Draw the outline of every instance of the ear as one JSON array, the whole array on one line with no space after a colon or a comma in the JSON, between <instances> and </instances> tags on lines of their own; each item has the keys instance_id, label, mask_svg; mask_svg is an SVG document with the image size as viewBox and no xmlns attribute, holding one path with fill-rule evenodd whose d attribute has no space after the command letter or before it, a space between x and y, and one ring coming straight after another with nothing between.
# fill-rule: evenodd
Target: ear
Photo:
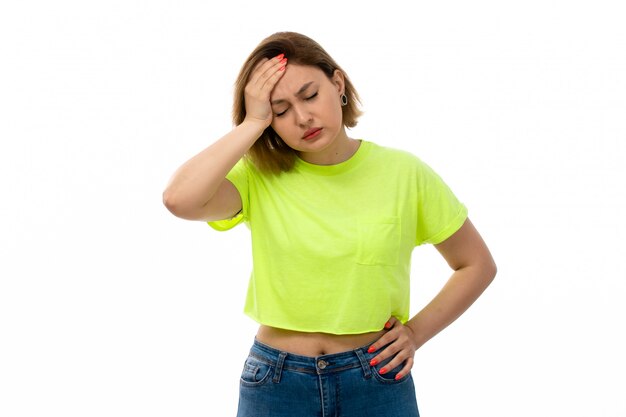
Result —
<instances>
[{"instance_id":1,"label":"ear","mask_svg":"<svg viewBox=\"0 0 626 417\"><path fill-rule=\"evenodd\" d=\"M339 94L345 93L345 82L344 75L340 70L336 69L333 74L333 78L332 76L331 81L336 87Z\"/></svg>"}]
</instances>

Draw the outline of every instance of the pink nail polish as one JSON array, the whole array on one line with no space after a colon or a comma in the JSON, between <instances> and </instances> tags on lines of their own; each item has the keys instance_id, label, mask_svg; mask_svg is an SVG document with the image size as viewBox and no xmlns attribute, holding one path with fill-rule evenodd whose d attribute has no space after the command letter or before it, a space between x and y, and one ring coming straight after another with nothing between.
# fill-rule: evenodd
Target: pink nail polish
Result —
<instances>
[{"instance_id":1,"label":"pink nail polish","mask_svg":"<svg viewBox=\"0 0 626 417\"><path fill-rule=\"evenodd\" d=\"M284 56L284 53L282 53L278 55L274 58L280 59L278 60L282 60Z\"/></svg>"},{"instance_id":2,"label":"pink nail polish","mask_svg":"<svg viewBox=\"0 0 626 417\"><path fill-rule=\"evenodd\" d=\"M370 365L373 366L377 365L378 364L378 360L374 359L373 358L370 362Z\"/></svg>"},{"instance_id":3,"label":"pink nail polish","mask_svg":"<svg viewBox=\"0 0 626 417\"><path fill-rule=\"evenodd\" d=\"M278 71L284 71L286 67L285 66L281 66L283 67L280 67Z\"/></svg>"},{"instance_id":4,"label":"pink nail polish","mask_svg":"<svg viewBox=\"0 0 626 417\"><path fill-rule=\"evenodd\" d=\"M383 326L387 329L391 328L391 324L390 322L386 322L385 326Z\"/></svg>"},{"instance_id":5,"label":"pink nail polish","mask_svg":"<svg viewBox=\"0 0 626 417\"><path fill-rule=\"evenodd\" d=\"M373 345L369 347L368 352L368 353L372 353L376 351L376 349Z\"/></svg>"},{"instance_id":6,"label":"pink nail polish","mask_svg":"<svg viewBox=\"0 0 626 417\"><path fill-rule=\"evenodd\" d=\"M398 373L395 378L395 380L398 380L403 377L402 376L400 373Z\"/></svg>"},{"instance_id":7,"label":"pink nail polish","mask_svg":"<svg viewBox=\"0 0 626 417\"><path fill-rule=\"evenodd\" d=\"M387 373L387 369L385 368L381 368L379 372L381 375Z\"/></svg>"}]
</instances>

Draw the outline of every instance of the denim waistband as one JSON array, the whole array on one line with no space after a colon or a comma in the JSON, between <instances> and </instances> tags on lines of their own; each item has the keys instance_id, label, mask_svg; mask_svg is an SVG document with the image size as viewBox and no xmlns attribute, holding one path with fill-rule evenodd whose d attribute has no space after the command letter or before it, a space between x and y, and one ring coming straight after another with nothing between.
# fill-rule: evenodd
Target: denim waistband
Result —
<instances>
[{"instance_id":1,"label":"denim waistband","mask_svg":"<svg viewBox=\"0 0 626 417\"><path fill-rule=\"evenodd\" d=\"M282 370L287 370L306 373L322 375L354 368L359 367L363 368L364 374L367 379L371 373L370 360L380 351L373 353L368 353L367 350L372 343L352 350L333 354L322 355L314 357L299 355L283 351L264 344L255 339L249 354L256 359L276 367L275 374L279 378Z\"/></svg>"}]
</instances>

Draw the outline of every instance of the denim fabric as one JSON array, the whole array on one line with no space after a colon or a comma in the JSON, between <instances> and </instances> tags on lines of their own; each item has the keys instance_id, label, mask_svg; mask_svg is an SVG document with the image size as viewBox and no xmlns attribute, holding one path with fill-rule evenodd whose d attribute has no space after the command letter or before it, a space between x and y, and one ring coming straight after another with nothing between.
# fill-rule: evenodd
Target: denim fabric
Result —
<instances>
[{"instance_id":1,"label":"denim fabric","mask_svg":"<svg viewBox=\"0 0 626 417\"><path fill-rule=\"evenodd\" d=\"M369 345L350 351L313 357L297 355L281 351L255 340L244 365L241 377L238 417L419 417L413 380L410 373L396 381L395 376L402 368L404 364L382 375L378 372L391 358L374 367L369 365L370 360L379 352L367 353Z\"/></svg>"}]
</instances>

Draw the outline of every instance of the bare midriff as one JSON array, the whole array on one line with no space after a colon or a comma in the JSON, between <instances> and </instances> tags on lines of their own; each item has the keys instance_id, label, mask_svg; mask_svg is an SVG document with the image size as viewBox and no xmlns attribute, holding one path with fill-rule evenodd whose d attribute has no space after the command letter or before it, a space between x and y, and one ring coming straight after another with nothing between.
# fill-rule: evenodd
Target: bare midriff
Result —
<instances>
[{"instance_id":1,"label":"bare midriff","mask_svg":"<svg viewBox=\"0 0 626 417\"><path fill-rule=\"evenodd\" d=\"M312 333L281 329L264 325L260 325L256 338L259 342L280 350L300 355L314 357L329 354L339 353L355 349L369 344L380 338L386 332L383 330L368 333L340 335L325 333Z\"/></svg>"}]
</instances>

